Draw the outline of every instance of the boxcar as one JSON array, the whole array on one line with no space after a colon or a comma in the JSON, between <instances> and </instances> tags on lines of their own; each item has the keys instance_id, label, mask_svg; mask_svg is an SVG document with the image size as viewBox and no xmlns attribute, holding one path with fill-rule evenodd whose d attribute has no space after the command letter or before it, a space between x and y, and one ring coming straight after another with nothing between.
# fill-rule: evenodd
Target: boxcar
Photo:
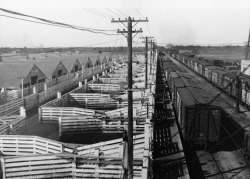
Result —
<instances>
[{"instance_id":1,"label":"boxcar","mask_svg":"<svg viewBox=\"0 0 250 179\"><path fill-rule=\"evenodd\" d=\"M235 80L234 80L237 74L237 71L232 71L225 73L223 76L223 85L222 89L226 92L231 96L235 97L236 95L236 84Z\"/></svg>"},{"instance_id":2,"label":"boxcar","mask_svg":"<svg viewBox=\"0 0 250 179\"><path fill-rule=\"evenodd\" d=\"M212 83L218 87L221 88L221 87L223 83L223 76L226 72L222 70L218 69L216 69L212 71Z\"/></svg>"},{"instance_id":3,"label":"boxcar","mask_svg":"<svg viewBox=\"0 0 250 179\"><path fill-rule=\"evenodd\" d=\"M248 109L250 106L250 76L243 74L240 76L241 82L241 91L242 101L246 106L247 104Z\"/></svg>"},{"instance_id":4,"label":"boxcar","mask_svg":"<svg viewBox=\"0 0 250 179\"><path fill-rule=\"evenodd\" d=\"M163 65L167 79L168 85L171 92L173 103L177 113L177 117L181 127L184 136L184 140L198 144L206 144L216 142L219 140L220 130L221 116L221 109L217 103L213 103L213 105L209 105L209 101L211 100L212 92L206 87L208 83L201 84L201 81L197 80L194 75L189 73L184 69L174 64L173 62L166 60ZM191 58L184 58L188 62L192 62ZM198 62L197 65L198 68Z\"/></svg>"},{"instance_id":5,"label":"boxcar","mask_svg":"<svg viewBox=\"0 0 250 179\"><path fill-rule=\"evenodd\" d=\"M184 137L184 140L196 144L206 144L216 142L219 140L220 132L220 124L222 116L220 107L212 105L208 105L205 103L206 99L202 100L202 99L206 93L204 93L204 89L199 89L192 87L188 87L186 88L178 88L176 93L176 107L178 116L178 120L183 130L182 132ZM196 100L199 99L199 101Z\"/></svg>"}]
</instances>

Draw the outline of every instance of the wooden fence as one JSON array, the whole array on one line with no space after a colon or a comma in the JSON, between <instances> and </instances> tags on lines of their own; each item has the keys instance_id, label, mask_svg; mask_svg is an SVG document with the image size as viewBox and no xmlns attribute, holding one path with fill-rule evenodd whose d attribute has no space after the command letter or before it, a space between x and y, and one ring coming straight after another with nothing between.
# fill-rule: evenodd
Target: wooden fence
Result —
<instances>
[{"instance_id":1,"label":"wooden fence","mask_svg":"<svg viewBox=\"0 0 250 179\"><path fill-rule=\"evenodd\" d=\"M74 103L75 102L79 104L79 105L83 105L85 108L96 109L106 109L117 108L119 102L111 98L112 97L108 94L94 93L69 93L70 97L68 102L70 103Z\"/></svg>"},{"instance_id":2,"label":"wooden fence","mask_svg":"<svg viewBox=\"0 0 250 179\"><path fill-rule=\"evenodd\" d=\"M116 110L106 111L105 114L106 116L112 119L115 118L127 118L128 116L128 107L122 107L124 108L114 109ZM143 117L144 115L147 111L146 106L142 106L141 104L137 104L133 106L133 117Z\"/></svg>"},{"instance_id":3,"label":"wooden fence","mask_svg":"<svg viewBox=\"0 0 250 179\"><path fill-rule=\"evenodd\" d=\"M87 89L94 92L107 93L118 93L122 91L121 86L117 84L104 84L100 83L100 84L93 83L89 83L87 87L89 88Z\"/></svg>"},{"instance_id":4,"label":"wooden fence","mask_svg":"<svg viewBox=\"0 0 250 179\"><path fill-rule=\"evenodd\" d=\"M127 128L127 119L122 118L113 120L107 118L94 116L63 116L59 118L59 136L65 135L65 134L92 133L123 133ZM136 134L143 133L145 120L143 120L139 118L135 118L134 125L134 133Z\"/></svg>"},{"instance_id":5,"label":"wooden fence","mask_svg":"<svg viewBox=\"0 0 250 179\"><path fill-rule=\"evenodd\" d=\"M102 125L103 121L99 118L94 116L71 116L65 117L67 116L61 116L63 117L59 117L59 136L61 136L67 134L89 133L101 133L102 131Z\"/></svg>"},{"instance_id":6,"label":"wooden fence","mask_svg":"<svg viewBox=\"0 0 250 179\"><path fill-rule=\"evenodd\" d=\"M4 179L22 179L45 178L119 178L123 178L123 155L124 147L123 139L117 139L105 142L101 142L94 144L77 147L73 153L74 150L68 148L66 150L62 143L38 137L30 136L0 136L0 146L1 152L7 156L1 157L2 177ZM134 136L134 174L133 178L144 179L143 171L145 172L146 163L149 161L144 157L150 157L145 155L145 134Z\"/></svg>"},{"instance_id":7,"label":"wooden fence","mask_svg":"<svg viewBox=\"0 0 250 179\"><path fill-rule=\"evenodd\" d=\"M78 149L77 147L78 155L85 156L96 156L97 153L100 152L106 157L122 157L123 155L123 151L124 143L122 138L118 138L120 139L116 139L107 141L78 147ZM140 135L136 135L133 137L134 149L134 154L135 158L142 158L144 150L144 134L138 134Z\"/></svg>"},{"instance_id":8,"label":"wooden fence","mask_svg":"<svg viewBox=\"0 0 250 179\"><path fill-rule=\"evenodd\" d=\"M70 107L49 107L43 106L39 108L39 118L40 122L47 123L57 123L59 119L59 117L65 117L90 116L95 116L96 114L94 110L86 109L82 108Z\"/></svg>"},{"instance_id":9,"label":"wooden fence","mask_svg":"<svg viewBox=\"0 0 250 179\"><path fill-rule=\"evenodd\" d=\"M25 125L25 117L23 117L18 115L14 115L12 116L1 116L0 119L0 135L12 134L17 132L19 129Z\"/></svg>"},{"instance_id":10,"label":"wooden fence","mask_svg":"<svg viewBox=\"0 0 250 179\"><path fill-rule=\"evenodd\" d=\"M24 105L24 103L22 99L16 99L14 100L13 100L2 105L0 105L0 116L15 114L15 113L19 112L20 108L20 107Z\"/></svg>"},{"instance_id":11,"label":"wooden fence","mask_svg":"<svg viewBox=\"0 0 250 179\"><path fill-rule=\"evenodd\" d=\"M113 84L117 84L127 82L127 79L125 78L105 78L102 77L98 79L103 83Z\"/></svg>"},{"instance_id":12,"label":"wooden fence","mask_svg":"<svg viewBox=\"0 0 250 179\"><path fill-rule=\"evenodd\" d=\"M107 75L111 78L127 78L127 74L125 73L123 74L111 73Z\"/></svg>"},{"instance_id":13,"label":"wooden fence","mask_svg":"<svg viewBox=\"0 0 250 179\"><path fill-rule=\"evenodd\" d=\"M75 155L61 154L46 154L44 155L16 156L12 157L3 157L1 160L2 169L3 173L3 179L28 179L59 178L94 178L111 178L118 179L122 178L123 174L122 159L120 158L108 157L83 157ZM133 178L137 179L141 178L142 164L142 159L134 159L134 174Z\"/></svg>"},{"instance_id":14,"label":"wooden fence","mask_svg":"<svg viewBox=\"0 0 250 179\"><path fill-rule=\"evenodd\" d=\"M12 155L16 156L21 155L21 156L25 155L36 154L40 154L59 153L65 152L68 153L72 153L73 150L69 148L64 146L63 143L45 138L40 137L36 136L22 135L0 135L0 151L5 155L12 156Z\"/></svg>"}]
</instances>

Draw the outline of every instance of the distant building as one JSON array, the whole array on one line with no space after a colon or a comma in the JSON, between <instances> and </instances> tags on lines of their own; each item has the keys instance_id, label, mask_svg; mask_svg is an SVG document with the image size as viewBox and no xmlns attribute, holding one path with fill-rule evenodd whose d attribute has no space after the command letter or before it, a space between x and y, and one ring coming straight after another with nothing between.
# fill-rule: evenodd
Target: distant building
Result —
<instances>
[{"instance_id":1,"label":"distant building","mask_svg":"<svg viewBox=\"0 0 250 179\"><path fill-rule=\"evenodd\" d=\"M93 67L93 63L91 59L89 57L87 61L85 64L85 68L89 68Z\"/></svg>"},{"instance_id":2,"label":"distant building","mask_svg":"<svg viewBox=\"0 0 250 179\"><path fill-rule=\"evenodd\" d=\"M75 60L71 60L66 57L62 57L58 58L58 57L54 55L49 58L45 59L38 59L31 62L25 61L19 61L14 63L12 62L8 63L0 64L0 89L4 88L9 89L17 89L21 87L22 81L25 88L26 87L39 83L42 83L52 79L56 79L62 76L66 75L70 73L75 73L82 70L84 64L84 68L89 68L93 66L93 63L89 57L86 62L86 58L80 58Z\"/></svg>"},{"instance_id":3,"label":"distant building","mask_svg":"<svg viewBox=\"0 0 250 179\"><path fill-rule=\"evenodd\" d=\"M23 81L24 87L29 87L27 86L33 85L39 83L45 82L47 78L46 76L36 64L35 63L29 72L26 76L23 76Z\"/></svg>"},{"instance_id":4,"label":"distant building","mask_svg":"<svg viewBox=\"0 0 250 179\"><path fill-rule=\"evenodd\" d=\"M59 78L59 77L67 74L68 72L68 70L62 62L60 61L54 70L53 69L52 75L52 79Z\"/></svg>"},{"instance_id":5,"label":"distant building","mask_svg":"<svg viewBox=\"0 0 250 179\"><path fill-rule=\"evenodd\" d=\"M249 75L250 77L250 59L246 60L247 59L242 59L241 62L241 72L246 75Z\"/></svg>"},{"instance_id":6,"label":"distant building","mask_svg":"<svg viewBox=\"0 0 250 179\"><path fill-rule=\"evenodd\" d=\"M77 58L73 65L71 70L69 71L72 73L74 73L82 70L82 65L78 59Z\"/></svg>"}]
</instances>

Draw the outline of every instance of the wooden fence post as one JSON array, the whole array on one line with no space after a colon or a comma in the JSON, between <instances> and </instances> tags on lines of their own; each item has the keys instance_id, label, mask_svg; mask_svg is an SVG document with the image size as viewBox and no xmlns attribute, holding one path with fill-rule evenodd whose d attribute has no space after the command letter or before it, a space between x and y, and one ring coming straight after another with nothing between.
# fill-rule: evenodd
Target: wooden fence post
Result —
<instances>
[{"instance_id":1,"label":"wooden fence post","mask_svg":"<svg viewBox=\"0 0 250 179\"><path fill-rule=\"evenodd\" d=\"M80 80L78 84L79 88L82 88L83 84L82 85L82 80L81 82Z\"/></svg>"},{"instance_id":2,"label":"wooden fence post","mask_svg":"<svg viewBox=\"0 0 250 179\"><path fill-rule=\"evenodd\" d=\"M6 179L5 172L5 165L4 158L2 157L0 158L1 164L2 175L3 179Z\"/></svg>"},{"instance_id":3,"label":"wooden fence post","mask_svg":"<svg viewBox=\"0 0 250 179\"><path fill-rule=\"evenodd\" d=\"M32 91L33 89L33 94L36 94L37 92L37 90L36 86L33 86Z\"/></svg>"},{"instance_id":4,"label":"wooden fence post","mask_svg":"<svg viewBox=\"0 0 250 179\"><path fill-rule=\"evenodd\" d=\"M62 117L59 117L58 121L59 133L59 137L63 136L62 135L62 125L61 127L62 123Z\"/></svg>"},{"instance_id":5,"label":"wooden fence post","mask_svg":"<svg viewBox=\"0 0 250 179\"><path fill-rule=\"evenodd\" d=\"M87 92L87 87L88 83L87 85L87 79L84 80L85 91Z\"/></svg>"},{"instance_id":6,"label":"wooden fence post","mask_svg":"<svg viewBox=\"0 0 250 179\"><path fill-rule=\"evenodd\" d=\"M57 93L57 99L61 99L61 92L59 90Z\"/></svg>"},{"instance_id":7,"label":"wooden fence post","mask_svg":"<svg viewBox=\"0 0 250 179\"><path fill-rule=\"evenodd\" d=\"M22 107L21 105L20 110L20 116L26 118L26 111L23 105Z\"/></svg>"},{"instance_id":8,"label":"wooden fence post","mask_svg":"<svg viewBox=\"0 0 250 179\"><path fill-rule=\"evenodd\" d=\"M86 97L85 102L85 107L87 110L88 106L88 99Z\"/></svg>"},{"instance_id":9,"label":"wooden fence post","mask_svg":"<svg viewBox=\"0 0 250 179\"><path fill-rule=\"evenodd\" d=\"M40 106L38 109L38 117L39 123L42 123L42 110Z\"/></svg>"},{"instance_id":10,"label":"wooden fence post","mask_svg":"<svg viewBox=\"0 0 250 179\"><path fill-rule=\"evenodd\" d=\"M150 120L148 119L146 119L146 121L144 129L144 136L145 134L144 141L144 148L143 159L142 174L142 178L148 179L149 177L150 165L149 167L150 161L150 152L149 150L151 133L150 135Z\"/></svg>"},{"instance_id":11,"label":"wooden fence post","mask_svg":"<svg viewBox=\"0 0 250 179\"><path fill-rule=\"evenodd\" d=\"M72 179L75 179L76 177L76 154L74 154L74 159L72 161Z\"/></svg>"},{"instance_id":12,"label":"wooden fence post","mask_svg":"<svg viewBox=\"0 0 250 179\"><path fill-rule=\"evenodd\" d=\"M46 81L44 84L44 90L46 96L47 94L48 87Z\"/></svg>"}]
</instances>

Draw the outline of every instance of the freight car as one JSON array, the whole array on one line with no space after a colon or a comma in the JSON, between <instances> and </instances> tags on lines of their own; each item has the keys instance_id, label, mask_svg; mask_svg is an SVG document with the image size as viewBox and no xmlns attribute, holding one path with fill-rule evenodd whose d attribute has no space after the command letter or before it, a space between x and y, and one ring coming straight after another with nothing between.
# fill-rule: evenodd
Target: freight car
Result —
<instances>
[{"instance_id":1,"label":"freight car","mask_svg":"<svg viewBox=\"0 0 250 179\"><path fill-rule=\"evenodd\" d=\"M176 110L178 121L181 127L183 136L185 141L199 146L202 145L208 145L216 142L219 140L220 132L220 125L222 117L222 111L217 101L213 104L209 104L212 95L208 88L206 90L206 84L201 84L201 81L196 80L194 76L186 71L184 68L179 67L166 57L161 57L163 69L164 69L168 85L172 94L172 99L174 106Z\"/></svg>"},{"instance_id":2,"label":"freight car","mask_svg":"<svg viewBox=\"0 0 250 179\"><path fill-rule=\"evenodd\" d=\"M236 98L237 93L236 88L236 81L235 79L238 74L239 70L235 70L235 68L231 69L226 69L222 67L216 66L202 58L187 56L179 54L172 54L172 58L173 57L177 60L196 73L211 83L215 86L223 91L230 96L234 98ZM241 80L240 87L241 99L241 103L247 107L250 108L250 77L246 75L242 74L240 76L240 82Z\"/></svg>"},{"instance_id":3,"label":"freight car","mask_svg":"<svg viewBox=\"0 0 250 179\"><path fill-rule=\"evenodd\" d=\"M223 97L222 98L218 97L221 100L214 103L215 107L221 106L221 114L220 125L221 127L220 134L226 134L226 136L220 136L220 140L224 141L227 138L234 138L233 146L236 145L236 149L243 149L244 155L250 158L250 126L249 113L238 113L234 111L234 107ZM242 102L250 106L250 77L241 73L240 80L241 80L242 96ZM229 71L222 71L220 75L217 75L217 85L223 89L231 81L236 77L237 72L231 70ZM182 62L186 59L193 60L188 57L182 57L178 54L174 54L175 58L186 66L188 65ZM228 91L229 95L232 95L235 88L235 83L232 83L232 87L230 87ZM197 92L192 89L191 92L193 92L195 96L199 96ZM218 94L218 90L215 90L212 96ZM200 111L199 107L202 107L202 104L198 106L196 111ZM200 116L196 112L194 112L193 116ZM189 121L189 117L187 114L185 121ZM198 85L202 87L207 85L201 83L202 84ZM203 75L199 75L205 79L207 79ZM225 131L225 127L227 132L222 132L222 130ZM216 70L212 72L216 74ZM169 76L168 81L171 79ZM212 91L212 88L208 89ZM210 128L212 126L206 126ZM213 128L214 131L217 128ZM205 107L210 107L209 105ZM181 109L180 111L184 112ZM177 103L177 99L175 103Z\"/></svg>"}]
</instances>

